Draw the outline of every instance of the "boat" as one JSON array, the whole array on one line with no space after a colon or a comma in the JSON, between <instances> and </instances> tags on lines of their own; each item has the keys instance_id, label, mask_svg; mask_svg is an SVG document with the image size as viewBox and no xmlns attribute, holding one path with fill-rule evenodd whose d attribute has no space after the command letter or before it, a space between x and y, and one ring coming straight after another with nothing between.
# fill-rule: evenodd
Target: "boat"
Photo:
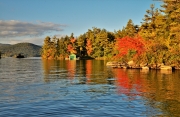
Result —
<instances>
[{"instance_id":1,"label":"boat","mask_svg":"<svg viewBox=\"0 0 180 117\"><path fill-rule=\"evenodd\" d=\"M15 57L18 58L25 58L24 55L20 54L19 54Z\"/></svg>"}]
</instances>

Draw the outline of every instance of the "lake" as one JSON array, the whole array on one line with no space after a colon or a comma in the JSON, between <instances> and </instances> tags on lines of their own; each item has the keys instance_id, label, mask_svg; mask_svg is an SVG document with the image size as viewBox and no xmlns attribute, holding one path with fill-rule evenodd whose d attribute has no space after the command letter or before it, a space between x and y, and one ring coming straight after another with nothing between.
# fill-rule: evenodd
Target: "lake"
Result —
<instances>
[{"instance_id":1,"label":"lake","mask_svg":"<svg viewBox=\"0 0 180 117\"><path fill-rule=\"evenodd\" d=\"M139 116L143 117L160 116L172 117L176 116L180 116L180 71L178 70L170 72L170 71L151 70L149 71L137 69L122 69L106 67L106 61L100 60L79 60L75 61L73 60L69 61L57 60L42 60L39 58L27 58L23 59L9 58L2 58L0 61L0 116L3 117L15 116L21 117L36 116L45 117L49 116L56 117L98 117L96 116L118 117L122 116L124 117Z\"/></svg>"}]
</instances>

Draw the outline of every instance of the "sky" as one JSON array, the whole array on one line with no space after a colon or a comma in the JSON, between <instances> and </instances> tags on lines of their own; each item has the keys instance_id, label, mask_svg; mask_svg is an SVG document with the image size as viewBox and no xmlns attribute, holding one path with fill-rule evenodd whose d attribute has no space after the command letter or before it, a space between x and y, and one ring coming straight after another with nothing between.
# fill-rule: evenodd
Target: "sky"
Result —
<instances>
[{"instance_id":1,"label":"sky","mask_svg":"<svg viewBox=\"0 0 180 117\"><path fill-rule=\"evenodd\" d=\"M145 13L146 15L146 10L150 9L150 4L155 4L155 8L159 8L162 3L158 0L0 0L0 43L9 44L14 44L22 42L27 42L32 43L38 45L43 45L43 42L46 36L50 36L51 37L55 36L59 38L66 35L70 36L72 32L76 38L77 37L86 32L93 27L102 28L100 29L105 29L112 32L122 29L127 23L130 18L135 25L140 25L143 20Z\"/></svg>"}]
</instances>

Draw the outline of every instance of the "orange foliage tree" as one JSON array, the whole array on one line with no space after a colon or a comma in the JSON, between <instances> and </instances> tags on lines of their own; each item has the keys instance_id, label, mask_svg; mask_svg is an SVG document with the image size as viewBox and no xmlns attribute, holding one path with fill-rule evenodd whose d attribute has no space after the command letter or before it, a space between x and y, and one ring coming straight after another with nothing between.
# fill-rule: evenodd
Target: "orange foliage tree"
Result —
<instances>
[{"instance_id":1,"label":"orange foliage tree","mask_svg":"<svg viewBox=\"0 0 180 117\"><path fill-rule=\"evenodd\" d=\"M72 44L69 44L67 47L67 51L71 53L73 51L73 47Z\"/></svg>"},{"instance_id":2,"label":"orange foliage tree","mask_svg":"<svg viewBox=\"0 0 180 117\"><path fill-rule=\"evenodd\" d=\"M75 43L76 41L76 39L75 38L71 38L70 41L71 43Z\"/></svg>"},{"instance_id":3,"label":"orange foliage tree","mask_svg":"<svg viewBox=\"0 0 180 117\"><path fill-rule=\"evenodd\" d=\"M91 54L93 50L92 45L92 43L90 39L88 39L87 42L86 47L88 56L89 55Z\"/></svg>"},{"instance_id":4,"label":"orange foliage tree","mask_svg":"<svg viewBox=\"0 0 180 117\"><path fill-rule=\"evenodd\" d=\"M127 56L133 57L137 57L144 53L145 51L145 44L144 46L143 39L139 36L137 36L133 38L134 37L130 37L126 36L126 37L116 39L116 47L119 52L115 57L121 57L119 58ZM130 59L132 59L131 57Z\"/></svg>"},{"instance_id":5,"label":"orange foliage tree","mask_svg":"<svg viewBox=\"0 0 180 117\"><path fill-rule=\"evenodd\" d=\"M70 42L67 47L67 51L71 53L76 53L76 39L75 38L72 38L71 37Z\"/></svg>"}]
</instances>

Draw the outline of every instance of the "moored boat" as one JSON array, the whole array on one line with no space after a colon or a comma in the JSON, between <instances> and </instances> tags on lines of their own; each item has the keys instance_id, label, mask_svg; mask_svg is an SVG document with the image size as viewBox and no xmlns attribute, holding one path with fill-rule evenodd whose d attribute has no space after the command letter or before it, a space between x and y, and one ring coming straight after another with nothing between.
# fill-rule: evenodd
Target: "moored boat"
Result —
<instances>
[{"instance_id":1,"label":"moored boat","mask_svg":"<svg viewBox=\"0 0 180 117\"><path fill-rule=\"evenodd\" d=\"M18 58L25 58L24 55L20 54L19 54L15 57Z\"/></svg>"}]
</instances>

